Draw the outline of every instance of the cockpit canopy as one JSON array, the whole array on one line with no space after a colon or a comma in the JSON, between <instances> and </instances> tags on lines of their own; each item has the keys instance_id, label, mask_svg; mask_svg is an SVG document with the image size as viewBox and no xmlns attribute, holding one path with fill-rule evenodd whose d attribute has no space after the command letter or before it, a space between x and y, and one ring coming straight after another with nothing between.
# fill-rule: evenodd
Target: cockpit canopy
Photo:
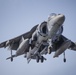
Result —
<instances>
[{"instance_id":1,"label":"cockpit canopy","mask_svg":"<svg viewBox=\"0 0 76 75\"><path fill-rule=\"evenodd\" d=\"M52 13L48 16L48 20L50 20L56 16L61 14Z\"/></svg>"},{"instance_id":2,"label":"cockpit canopy","mask_svg":"<svg viewBox=\"0 0 76 75\"><path fill-rule=\"evenodd\" d=\"M48 16L48 20L50 20L58 14L52 13Z\"/></svg>"},{"instance_id":3,"label":"cockpit canopy","mask_svg":"<svg viewBox=\"0 0 76 75\"><path fill-rule=\"evenodd\" d=\"M58 14L54 13L51 13L50 16L56 16Z\"/></svg>"}]
</instances>

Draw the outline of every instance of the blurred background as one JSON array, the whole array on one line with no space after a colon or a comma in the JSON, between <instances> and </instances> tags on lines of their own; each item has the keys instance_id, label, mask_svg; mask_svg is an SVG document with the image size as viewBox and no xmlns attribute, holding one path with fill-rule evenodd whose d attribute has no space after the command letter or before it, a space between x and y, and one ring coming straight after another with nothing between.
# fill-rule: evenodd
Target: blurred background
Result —
<instances>
[{"instance_id":1,"label":"blurred background","mask_svg":"<svg viewBox=\"0 0 76 75\"><path fill-rule=\"evenodd\" d=\"M2 42L18 36L28 31L34 26L37 24L39 24L44 21L47 20L49 14L53 13L60 14L64 14L66 18L64 24L63 23L64 27L63 35L70 39L70 40L75 41L76 41L76 1L74 0L0 0L0 42ZM43 62L45 63L37 63L36 60L31 60L31 61L28 65L26 58L23 57L23 55L13 59L15 60L12 63L10 60L6 60L6 58L10 56L10 51L6 49L2 48L0 50L0 75L76 75L76 51L66 50L66 55L67 61L65 64L63 61L63 54L58 57L60 58L53 58L54 53L50 54L50 55L48 54L45 56L47 59L48 60Z\"/></svg>"}]
</instances>

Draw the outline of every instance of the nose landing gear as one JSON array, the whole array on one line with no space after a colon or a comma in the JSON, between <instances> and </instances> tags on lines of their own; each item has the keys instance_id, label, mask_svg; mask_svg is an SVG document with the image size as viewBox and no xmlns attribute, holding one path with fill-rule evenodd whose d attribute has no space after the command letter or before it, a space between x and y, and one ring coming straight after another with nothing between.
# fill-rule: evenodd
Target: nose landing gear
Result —
<instances>
[{"instance_id":1,"label":"nose landing gear","mask_svg":"<svg viewBox=\"0 0 76 75\"><path fill-rule=\"evenodd\" d=\"M51 47L49 47L48 50L48 54L51 54Z\"/></svg>"}]
</instances>

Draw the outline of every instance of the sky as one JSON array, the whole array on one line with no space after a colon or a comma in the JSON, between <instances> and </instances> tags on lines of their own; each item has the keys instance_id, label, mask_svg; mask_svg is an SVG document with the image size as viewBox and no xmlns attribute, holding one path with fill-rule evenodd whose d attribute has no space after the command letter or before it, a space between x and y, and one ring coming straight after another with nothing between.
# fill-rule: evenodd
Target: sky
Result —
<instances>
[{"instance_id":1,"label":"sky","mask_svg":"<svg viewBox=\"0 0 76 75\"><path fill-rule=\"evenodd\" d=\"M63 14L65 15L65 21L63 25L64 25L64 30L63 35L70 39L71 40L75 42L76 40L76 8L76 1L74 0L0 0L0 42L2 42L10 39L20 35L28 31L34 26L37 24L39 24L44 21L47 20L48 16L50 13ZM6 48L1 48L0 51L0 75L76 75L76 53L75 51L67 50L66 51L66 57L67 61L65 64L63 61L63 54L58 57L60 58L53 58L54 53L45 55L45 57L48 59L43 63L37 63L36 60L31 60L31 61L28 65L27 63L27 59L22 56L20 56L16 58L15 57L13 62L9 61L11 60L6 60L6 58L10 56L10 51Z\"/></svg>"}]
</instances>

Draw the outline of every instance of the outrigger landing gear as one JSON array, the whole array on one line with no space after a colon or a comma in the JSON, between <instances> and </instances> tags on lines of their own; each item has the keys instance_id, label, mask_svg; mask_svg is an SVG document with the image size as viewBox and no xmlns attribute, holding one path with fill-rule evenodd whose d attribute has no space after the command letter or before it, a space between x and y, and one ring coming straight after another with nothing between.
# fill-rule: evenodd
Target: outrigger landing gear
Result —
<instances>
[{"instance_id":1,"label":"outrigger landing gear","mask_svg":"<svg viewBox=\"0 0 76 75\"><path fill-rule=\"evenodd\" d=\"M12 55L12 57L10 57L6 58L6 60L10 59L12 63L14 57L18 57L16 55Z\"/></svg>"},{"instance_id":2,"label":"outrigger landing gear","mask_svg":"<svg viewBox=\"0 0 76 75\"><path fill-rule=\"evenodd\" d=\"M65 53L64 51L64 55L63 53L64 57L64 60L63 58L64 64L66 62Z\"/></svg>"},{"instance_id":3,"label":"outrigger landing gear","mask_svg":"<svg viewBox=\"0 0 76 75\"><path fill-rule=\"evenodd\" d=\"M12 50L11 51L11 63L13 61Z\"/></svg>"}]
</instances>

